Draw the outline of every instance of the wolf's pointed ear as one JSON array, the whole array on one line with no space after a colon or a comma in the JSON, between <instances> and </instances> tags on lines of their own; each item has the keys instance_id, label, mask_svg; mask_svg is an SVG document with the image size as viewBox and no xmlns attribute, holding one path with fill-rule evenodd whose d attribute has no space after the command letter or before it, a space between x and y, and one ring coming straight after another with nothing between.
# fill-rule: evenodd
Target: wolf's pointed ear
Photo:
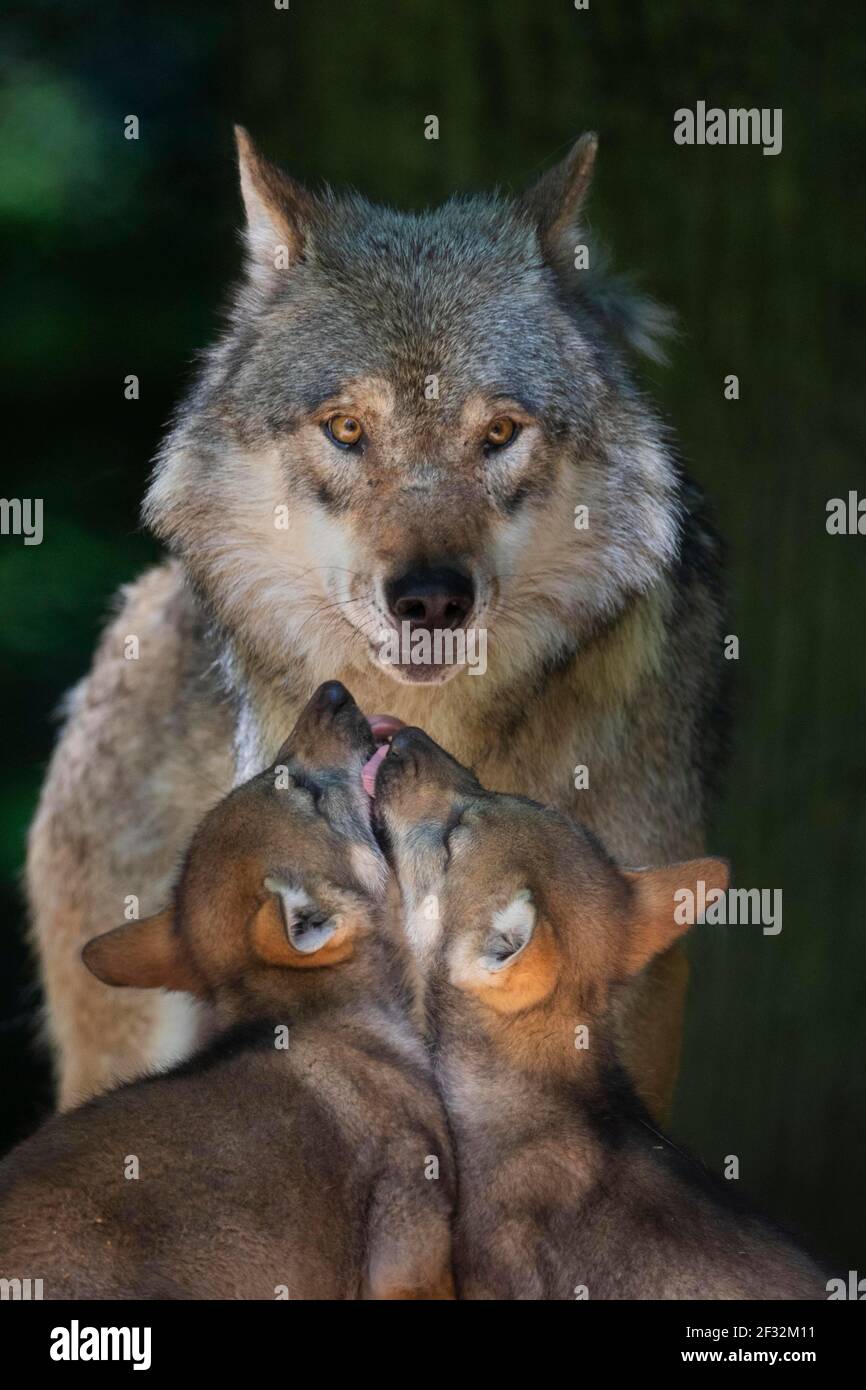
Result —
<instances>
[{"instance_id":1,"label":"wolf's pointed ear","mask_svg":"<svg viewBox=\"0 0 866 1390\"><path fill-rule=\"evenodd\" d=\"M534 186L524 194L524 203L536 221L542 247L549 259L556 264L566 261L570 266L573 262L575 241L579 233L580 216L592 179L598 144L597 134L588 131L580 137L564 160L545 173Z\"/></svg>"},{"instance_id":2,"label":"wolf's pointed ear","mask_svg":"<svg viewBox=\"0 0 866 1390\"><path fill-rule=\"evenodd\" d=\"M252 943L260 958L272 965L302 968L331 966L349 958L354 950L354 922L351 912L326 912L300 887L275 876L268 876L263 883L269 895L258 911L253 923Z\"/></svg>"},{"instance_id":3,"label":"wolf's pointed ear","mask_svg":"<svg viewBox=\"0 0 866 1390\"><path fill-rule=\"evenodd\" d=\"M661 868L624 871L633 888L634 902L623 973L630 975L637 973L654 957L668 948L695 923L697 904L706 901L706 894L726 891L730 880L730 869L726 860L707 857Z\"/></svg>"},{"instance_id":4,"label":"wolf's pointed ear","mask_svg":"<svg viewBox=\"0 0 866 1390\"><path fill-rule=\"evenodd\" d=\"M499 1012L512 1013L528 1008L548 997L555 985L558 972L555 947L545 923L539 923L537 909L529 888L519 892L503 907L493 912L479 953L477 942L468 941L452 960L451 979L457 987L475 994Z\"/></svg>"},{"instance_id":5,"label":"wolf's pointed ear","mask_svg":"<svg viewBox=\"0 0 866 1390\"><path fill-rule=\"evenodd\" d=\"M554 167L523 195L523 204L534 221L543 254L571 294L576 295L611 334L632 349L663 365L667 360L666 343L676 334L675 315L635 287L628 277L611 273L606 254L581 224L582 211L592 182L598 142L596 134L589 132L580 137L564 161ZM575 253L582 247L590 254L586 266L580 266Z\"/></svg>"},{"instance_id":6,"label":"wolf's pointed ear","mask_svg":"<svg viewBox=\"0 0 866 1390\"><path fill-rule=\"evenodd\" d=\"M168 908L161 913L122 925L89 941L82 950L82 958L85 965L97 978L110 985L143 988L161 988L198 994L203 993L203 985L184 953L181 939L175 930L173 909Z\"/></svg>"},{"instance_id":7,"label":"wolf's pointed ear","mask_svg":"<svg viewBox=\"0 0 866 1390\"><path fill-rule=\"evenodd\" d=\"M287 267L303 258L314 200L308 191L260 154L246 130L238 125L235 130L241 190L247 219L246 240L252 269L263 269L270 274Z\"/></svg>"}]
</instances>

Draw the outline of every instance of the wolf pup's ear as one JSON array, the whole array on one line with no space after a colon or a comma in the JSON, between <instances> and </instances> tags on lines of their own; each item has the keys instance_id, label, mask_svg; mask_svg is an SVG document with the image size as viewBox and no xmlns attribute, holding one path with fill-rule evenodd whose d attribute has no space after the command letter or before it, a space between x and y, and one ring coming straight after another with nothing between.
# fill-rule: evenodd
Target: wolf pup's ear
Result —
<instances>
[{"instance_id":1,"label":"wolf pup's ear","mask_svg":"<svg viewBox=\"0 0 866 1390\"><path fill-rule=\"evenodd\" d=\"M257 913L253 925L253 945L259 956L269 964L299 968L331 966L352 956L354 932L351 914L324 910L300 887L277 877L269 876L263 882L270 895Z\"/></svg>"},{"instance_id":2,"label":"wolf pup's ear","mask_svg":"<svg viewBox=\"0 0 866 1390\"><path fill-rule=\"evenodd\" d=\"M630 870L624 873L634 889L634 902L623 973L630 975L637 973L655 956L668 948L694 924L708 894L724 893L730 883L730 870L727 861L717 858L702 858L661 868Z\"/></svg>"},{"instance_id":3,"label":"wolf pup's ear","mask_svg":"<svg viewBox=\"0 0 866 1390\"><path fill-rule=\"evenodd\" d=\"M557 967L554 944L544 923L540 921L530 890L524 888L503 907L493 912L479 952L477 941L466 940L452 960L451 979L456 986L477 995L497 1011L511 1013L528 1008L548 997L556 983Z\"/></svg>"},{"instance_id":4,"label":"wolf pup's ear","mask_svg":"<svg viewBox=\"0 0 866 1390\"><path fill-rule=\"evenodd\" d=\"M545 173L533 187L525 193L523 200L536 222L541 246L553 264L573 264L574 250L580 227L580 216L591 184L599 140L594 132L588 132L580 137L564 160Z\"/></svg>"},{"instance_id":5,"label":"wolf pup's ear","mask_svg":"<svg viewBox=\"0 0 866 1390\"><path fill-rule=\"evenodd\" d=\"M251 271L254 275L263 273L269 278L303 258L314 199L305 189L259 153L246 130L236 125L235 132L241 190L247 219L246 236Z\"/></svg>"},{"instance_id":6,"label":"wolf pup's ear","mask_svg":"<svg viewBox=\"0 0 866 1390\"><path fill-rule=\"evenodd\" d=\"M175 929L173 909L169 908L158 914L122 925L89 941L82 950L82 958L85 965L97 978L110 985L143 988L161 988L198 994L203 993L203 984L185 956L181 939Z\"/></svg>"}]
</instances>

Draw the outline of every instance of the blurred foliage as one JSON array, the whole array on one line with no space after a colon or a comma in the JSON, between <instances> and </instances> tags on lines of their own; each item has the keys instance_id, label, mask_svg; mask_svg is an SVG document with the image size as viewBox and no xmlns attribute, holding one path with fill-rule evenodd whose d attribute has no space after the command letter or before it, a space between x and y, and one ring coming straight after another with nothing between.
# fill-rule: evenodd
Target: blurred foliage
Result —
<instances>
[{"instance_id":1,"label":"blurred foliage","mask_svg":"<svg viewBox=\"0 0 866 1390\"><path fill-rule=\"evenodd\" d=\"M755 5L749 0L620 0L577 12L567 0L502 0L484 7L454 0L292 0L288 12L267 3L110 5L33 0L3 22L4 83L0 106L0 257L6 272L2 375L7 394L4 496L44 496L47 535L38 549L4 537L0 551L0 700L8 754L0 804L0 848L8 922L2 940L3 1141L23 1131L47 1102L45 1071L32 1047L35 1002L17 885L23 839L53 735L51 715L65 688L83 674L112 592L157 553L138 527L138 505L152 454L197 350L212 336L238 257L231 123L241 119L266 151L304 180L354 184L370 196L413 207L480 186L523 187L589 126L603 138L591 223L646 285L677 309L684 329L670 368L647 372L648 385L676 430L688 465L713 496L731 551L731 631L738 634L736 753L710 846L732 857L740 885L784 888L784 932L772 939L749 927L703 932L693 948L694 978L676 1129L716 1170L738 1153L743 1186L774 1214L799 1226L818 1248L853 1265L866 1259L866 1212L862 1201L866 1018L860 881L866 841L866 584L866 539L825 534L826 499L865 486L861 356L864 285L862 163L864 30L861 6ZM754 148L681 148L672 143L673 110L697 102L784 109L784 150L773 159ZM123 376L141 376L141 401L123 400ZM723 400L722 377L739 374L741 400ZM440 116L440 140L422 138L425 115ZM141 139L123 139L123 118L139 115Z\"/></svg>"}]
</instances>

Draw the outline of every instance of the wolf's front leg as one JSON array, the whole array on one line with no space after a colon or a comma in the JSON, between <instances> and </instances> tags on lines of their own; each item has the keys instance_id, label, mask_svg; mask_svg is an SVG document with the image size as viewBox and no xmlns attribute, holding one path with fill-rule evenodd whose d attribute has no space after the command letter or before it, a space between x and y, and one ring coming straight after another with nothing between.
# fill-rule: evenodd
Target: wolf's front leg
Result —
<instances>
[{"instance_id":1,"label":"wolf's front leg","mask_svg":"<svg viewBox=\"0 0 866 1390\"><path fill-rule=\"evenodd\" d=\"M73 694L68 722L54 754L30 835L27 874L32 926L46 997L46 1030L53 1047L61 1108L67 1109L121 1081L160 1067L191 1052L202 1027L201 1009L183 995L109 988L90 975L79 958L85 941L136 913L143 916L164 906L186 844L202 816L232 784L231 719L206 675L214 660L204 645L199 618L173 564L151 571L127 591L121 612L106 630L89 676Z\"/></svg>"}]
</instances>

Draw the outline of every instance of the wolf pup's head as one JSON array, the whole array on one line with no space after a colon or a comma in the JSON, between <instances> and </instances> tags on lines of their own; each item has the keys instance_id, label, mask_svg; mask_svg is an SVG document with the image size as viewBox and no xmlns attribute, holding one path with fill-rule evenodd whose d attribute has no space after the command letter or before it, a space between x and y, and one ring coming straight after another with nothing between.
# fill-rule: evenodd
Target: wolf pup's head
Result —
<instances>
[{"instance_id":1,"label":"wolf pup's head","mask_svg":"<svg viewBox=\"0 0 866 1390\"><path fill-rule=\"evenodd\" d=\"M272 766L229 794L207 814L192 840L171 905L155 916L126 924L89 941L82 954L86 965L103 982L114 985L182 990L212 1001L224 1022L249 1021L283 1010L364 993L378 997L389 984L402 988L400 940L387 911L388 870L371 831L368 799L362 787L362 768L376 747L372 731L346 688L332 681L314 693Z\"/></svg>"},{"instance_id":2,"label":"wolf pup's head","mask_svg":"<svg viewBox=\"0 0 866 1390\"><path fill-rule=\"evenodd\" d=\"M585 261L581 211L595 160L595 136L583 136L567 159L523 197L485 196L454 199L435 211L408 214L371 205L357 194L309 193L257 153L245 131L237 133L246 222L247 269L224 339L207 355L201 377L163 450L146 500L146 519L183 559L196 589L242 659L268 678L302 670L307 683L375 664L401 683L440 682L483 661L505 677L560 658L657 579L678 545L676 478L656 424L632 386L614 346L617 331L649 352L664 318L648 302L626 297Z\"/></svg>"},{"instance_id":3,"label":"wolf pup's head","mask_svg":"<svg viewBox=\"0 0 866 1390\"><path fill-rule=\"evenodd\" d=\"M406 934L421 973L431 1029L445 1046L455 1037L489 1037L518 1064L569 1071L603 1061L611 1043L609 1007L614 989L640 971L688 929L689 914L677 912L680 893L728 887L726 861L709 857L652 869L621 870L590 832L559 813L521 797L491 793L421 729L405 728L394 734L388 753L379 764L375 784L375 815L387 842L402 894ZM576 1024L585 1024L594 1033L591 1056L574 1047Z\"/></svg>"}]
</instances>

